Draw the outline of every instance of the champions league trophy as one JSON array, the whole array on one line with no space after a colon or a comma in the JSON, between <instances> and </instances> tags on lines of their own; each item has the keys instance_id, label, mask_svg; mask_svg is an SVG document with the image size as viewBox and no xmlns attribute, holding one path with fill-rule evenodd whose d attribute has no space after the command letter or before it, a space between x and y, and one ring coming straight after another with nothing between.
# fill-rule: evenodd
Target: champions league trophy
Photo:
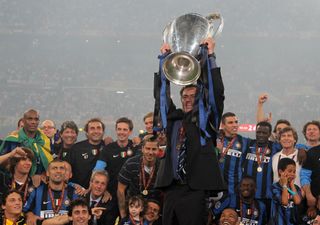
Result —
<instances>
[{"instance_id":1,"label":"champions league trophy","mask_svg":"<svg viewBox=\"0 0 320 225\"><path fill-rule=\"evenodd\" d=\"M163 42L169 44L171 52L165 53L159 57L160 74L155 74L155 90L160 90L154 92L156 101L154 115L154 131L163 131L167 125L168 101L170 97L170 82L179 85L197 84L199 88L197 99L199 99L199 119L200 129L204 131L208 137L205 125L207 123L209 112L214 112L216 120L213 124L209 123L214 130L219 128L217 112L213 95L213 88L211 80L210 63L206 46L201 45L204 40L209 37L215 38L221 33L224 25L223 17L217 13L211 14L205 17L195 13L190 13L178 17L168 24L163 31ZM202 79L201 66L205 64L201 63L205 61L209 72ZM204 138L201 138L201 144L205 145ZM214 24L218 23L216 30Z\"/></svg>"},{"instance_id":2,"label":"champions league trophy","mask_svg":"<svg viewBox=\"0 0 320 225\"><path fill-rule=\"evenodd\" d=\"M201 72L201 67L200 63L196 57L200 54L200 45L204 39L211 37L215 37L221 33L224 25L223 19L221 15L216 13L205 17L195 13L191 13L180 16L167 25L163 32L163 39L164 43L168 43L172 52L170 55L165 58L162 65L163 71L167 79L177 85L188 85L196 82L200 76ZM216 21L220 22L216 30L214 27Z\"/></svg>"}]
</instances>

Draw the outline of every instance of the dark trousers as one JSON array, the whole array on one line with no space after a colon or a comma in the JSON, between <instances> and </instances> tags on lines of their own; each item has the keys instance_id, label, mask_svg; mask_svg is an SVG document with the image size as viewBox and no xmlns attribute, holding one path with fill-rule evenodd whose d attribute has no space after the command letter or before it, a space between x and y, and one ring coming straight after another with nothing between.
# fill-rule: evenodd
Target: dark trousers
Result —
<instances>
[{"instance_id":1,"label":"dark trousers","mask_svg":"<svg viewBox=\"0 0 320 225\"><path fill-rule=\"evenodd\" d=\"M201 190L194 190L190 189L188 185L173 184L165 190L164 202L163 213L163 225L205 225L207 220L207 212L205 198L205 191Z\"/></svg>"}]
</instances>

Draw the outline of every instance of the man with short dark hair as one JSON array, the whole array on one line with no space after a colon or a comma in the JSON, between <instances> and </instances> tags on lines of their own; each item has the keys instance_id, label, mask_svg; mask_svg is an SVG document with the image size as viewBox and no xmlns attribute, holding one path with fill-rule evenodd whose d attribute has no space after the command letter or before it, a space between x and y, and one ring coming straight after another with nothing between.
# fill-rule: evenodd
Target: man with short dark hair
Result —
<instances>
[{"instance_id":1,"label":"man with short dark hair","mask_svg":"<svg viewBox=\"0 0 320 225\"><path fill-rule=\"evenodd\" d=\"M237 116L231 112L227 112L222 115L221 124L222 131L219 136L217 143L217 147L219 150L218 159L219 157L219 165L224 177L225 182L228 186L228 194L236 194L236 189L241 179L242 173L241 164L242 166L242 157L246 150L249 140L246 138L238 134L239 125Z\"/></svg>"},{"instance_id":2,"label":"man with short dark hair","mask_svg":"<svg viewBox=\"0 0 320 225\"><path fill-rule=\"evenodd\" d=\"M157 157L159 150L159 145L157 139L152 135L146 135L142 143L142 155L138 155L131 158L126 161L119 172L117 193L119 209L121 217L123 219L126 215L125 200L127 196L143 195L144 198L155 198L160 196L160 191L154 188L158 166L157 161Z\"/></svg>"},{"instance_id":3,"label":"man with short dark hair","mask_svg":"<svg viewBox=\"0 0 320 225\"><path fill-rule=\"evenodd\" d=\"M155 186L162 189L165 193L163 213L163 225L178 225L201 225L206 224L207 218L205 200L207 191L223 191L226 187L219 167L215 149L217 134L217 127L219 126L224 104L224 88L219 68L216 65L214 51L215 43L212 38L208 38L203 41L204 51L203 57L208 59L201 70L201 74L208 83L205 87L198 83L198 85L187 85L182 88L180 92L180 98L182 105L182 109L177 109L172 100L168 90L165 98L167 103L168 113L162 114L161 121L163 126L166 126L166 135L167 139L166 154L161 158ZM156 99L155 109L158 108L157 103L162 101L161 94L161 86L164 85L161 81L161 70L155 77L154 94ZM161 48L161 52L164 56L170 49L169 44L164 43ZM208 109L203 106L204 102L216 107Z\"/></svg>"},{"instance_id":4,"label":"man with short dark hair","mask_svg":"<svg viewBox=\"0 0 320 225\"><path fill-rule=\"evenodd\" d=\"M68 213L68 214L63 215L54 217L50 219L47 219L42 222L42 225L62 225L66 224L75 225L88 225L90 224L91 214L89 207L87 203L84 199L77 199L73 201L72 201L69 208Z\"/></svg>"},{"instance_id":5,"label":"man with short dark hair","mask_svg":"<svg viewBox=\"0 0 320 225\"><path fill-rule=\"evenodd\" d=\"M226 208L228 209L224 209L222 213L221 217L219 221L219 225L238 225L240 224L238 218L237 212L234 209L230 208Z\"/></svg>"},{"instance_id":6,"label":"man with short dark hair","mask_svg":"<svg viewBox=\"0 0 320 225\"><path fill-rule=\"evenodd\" d=\"M23 213L22 215L23 198L20 192L16 190L11 190L3 195L1 201L1 208L3 211L3 215L0 216L0 224L7 225L11 225L9 224L16 225L25 225L26 223L25 217Z\"/></svg>"},{"instance_id":7,"label":"man with short dark hair","mask_svg":"<svg viewBox=\"0 0 320 225\"><path fill-rule=\"evenodd\" d=\"M133 142L129 138L132 133L133 128L133 124L131 120L126 117L121 117L116 121L115 128L116 133L117 137L117 140L107 145L102 153L99 158L93 170L107 170L109 174L110 178L108 189L113 197L112 200L115 206L114 208L114 212L119 216L117 194L118 179L118 175L121 168L127 159L132 157L136 154L137 150L137 146L134 146Z\"/></svg>"},{"instance_id":8,"label":"man with short dark hair","mask_svg":"<svg viewBox=\"0 0 320 225\"><path fill-rule=\"evenodd\" d=\"M121 168L127 159L133 157L137 152L137 148L133 144L133 142L129 138L132 133L133 128L133 124L131 120L125 117L122 117L117 120L115 125L115 129L117 137L117 140L107 145L105 151L102 152L96 165L94 170L102 170L106 169L110 175L110 179L109 188L108 188L113 196L116 195L117 188L118 182L118 175Z\"/></svg>"},{"instance_id":9,"label":"man with short dark hair","mask_svg":"<svg viewBox=\"0 0 320 225\"><path fill-rule=\"evenodd\" d=\"M248 224L265 225L267 221L266 209L264 203L260 201L255 199L256 183L253 177L248 176L244 176L241 180L240 184L239 184L237 193L226 196L221 200L217 201L213 207L212 206L213 214L217 217L219 217L222 211L226 208L232 208L236 210L239 219L241 224Z\"/></svg>"},{"instance_id":10,"label":"man with short dark hair","mask_svg":"<svg viewBox=\"0 0 320 225\"><path fill-rule=\"evenodd\" d=\"M269 141L270 136L272 131L272 127L270 123L265 121L261 121L256 126L256 140L251 140L249 144L243 159L243 175L248 175L253 177L256 181L257 187L255 194L255 198L264 202L266 206L267 210L267 215L270 215L271 200L272 196L271 188L273 181L272 158L280 149L279 144Z\"/></svg>"},{"instance_id":11,"label":"man with short dark hair","mask_svg":"<svg viewBox=\"0 0 320 225\"><path fill-rule=\"evenodd\" d=\"M144 215L144 219L147 220L148 224L149 225L159 225L161 224L161 220L160 216L161 208L159 201L158 201L154 199L148 199L147 201L147 205L146 210Z\"/></svg>"},{"instance_id":12,"label":"man with short dark hair","mask_svg":"<svg viewBox=\"0 0 320 225\"><path fill-rule=\"evenodd\" d=\"M34 225L36 221L47 218L51 218L58 215L66 214L71 201L74 199L78 198L73 187L65 184L65 176L66 168L64 162L60 160L56 159L49 163L47 172L48 182L47 184L43 183L31 193L24 207L23 211L27 213L27 221Z\"/></svg>"},{"instance_id":13,"label":"man with short dark hair","mask_svg":"<svg viewBox=\"0 0 320 225\"><path fill-rule=\"evenodd\" d=\"M77 143L73 145L66 157L66 161L68 161L72 166L72 172L73 176L70 180L74 183L80 184L82 186L87 189L89 186L91 174L99 157L103 151L105 146L103 141L103 137L105 129L104 123L98 118L91 118L86 124L84 129L86 133L87 140L82 141Z\"/></svg>"},{"instance_id":14,"label":"man with short dark hair","mask_svg":"<svg viewBox=\"0 0 320 225\"><path fill-rule=\"evenodd\" d=\"M151 112L147 113L143 118L143 120L145 127L145 132L141 134L139 134L139 137L142 141L144 137L149 134L153 134L153 119L154 115L153 112Z\"/></svg>"},{"instance_id":15,"label":"man with short dark hair","mask_svg":"<svg viewBox=\"0 0 320 225\"><path fill-rule=\"evenodd\" d=\"M31 175L38 174L45 172L47 168L49 163L53 158L51 154L51 150L50 141L46 135L38 128L39 122L39 112L33 109L30 109L24 113L23 117L23 121L24 125L17 133L9 135L4 141L0 147L0 154L2 155L7 153L13 150L17 147L21 146L26 147L32 150L35 156L32 165L31 171Z\"/></svg>"}]
</instances>

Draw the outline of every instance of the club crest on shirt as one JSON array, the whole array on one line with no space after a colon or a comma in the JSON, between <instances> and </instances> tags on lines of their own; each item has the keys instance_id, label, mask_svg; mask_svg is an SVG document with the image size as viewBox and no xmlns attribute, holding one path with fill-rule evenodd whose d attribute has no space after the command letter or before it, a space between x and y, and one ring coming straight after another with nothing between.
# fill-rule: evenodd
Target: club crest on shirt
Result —
<instances>
[{"instance_id":1,"label":"club crest on shirt","mask_svg":"<svg viewBox=\"0 0 320 225\"><path fill-rule=\"evenodd\" d=\"M235 147L237 149L241 149L241 145L240 142L236 142Z\"/></svg>"},{"instance_id":2,"label":"club crest on shirt","mask_svg":"<svg viewBox=\"0 0 320 225\"><path fill-rule=\"evenodd\" d=\"M215 204L215 209L219 209L221 206L221 202L219 201L218 200Z\"/></svg>"},{"instance_id":3,"label":"club crest on shirt","mask_svg":"<svg viewBox=\"0 0 320 225\"><path fill-rule=\"evenodd\" d=\"M70 200L67 198L64 202L65 205L68 206L70 205Z\"/></svg>"}]
</instances>

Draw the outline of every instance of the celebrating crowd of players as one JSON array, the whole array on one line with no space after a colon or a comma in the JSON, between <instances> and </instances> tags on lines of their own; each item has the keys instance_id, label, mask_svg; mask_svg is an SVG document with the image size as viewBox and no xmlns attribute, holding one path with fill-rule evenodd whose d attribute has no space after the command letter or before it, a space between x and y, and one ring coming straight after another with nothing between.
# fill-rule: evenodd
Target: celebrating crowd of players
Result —
<instances>
[{"instance_id":1,"label":"celebrating crowd of players","mask_svg":"<svg viewBox=\"0 0 320 225\"><path fill-rule=\"evenodd\" d=\"M19 129L13 132L2 142L0 161L1 166L0 185L2 212L2 220L4 224L67 224L72 220L70 208L74 201L81 199L80 206L87 209L88 217L87 222L93 224L161 224L160 216L164 196L161 190L154 187L160 160L164 153L160 153L160 144L164 145L163 137L159 139L153 134L152 127L153 114L149 112L144 119L147 131L138 138L129 139L133 129L132 121L124 117L117 120L115 126L117 140L112 141L110 137L104 138L105 125L99 118L90 119L84 127L88 139L76 143L78 132L78 126L72 121L65 121L58 132L52 120L43 121L39 129L39 113L32 109L24 113ZM279 120L273 130L270 123L264 120L257 123L255 140L238 135L238 119L234 113L228 112L222 115L220 135L218 137L216 150L220 168L228 188L225 192L208 194L208 224L218 224L224 210L234 209L238 216L240 224L267 224L268 220L272 224L310 224L312 219L316 225L320 206L320 193L319 189L320 179L320 124L317 120L308 122L302 130L307 143L297 144L297 133L287 120ZM262 104L266 101L267 95L260 95L258 106L258 120L261 113Z\"/></svg>"},{"instance_id":2,"label":"celebrating crowd of players","mask_svg":"<svg viewBox=\"0 0 320 225\"><path fill-rule=\"evenodd\" d=\"M264 118L263 105L268 99L267 94L261 94L258 100L256 134L255 140L238 135L238 118L232 111L222 114L224 105L224 88L219 67L216 65L214 50L215 42L211 37L203 41L202 52L206 59L201 80L197 85L192 84L183 87L180 92L182 109L177 109L170 97L169 85L160 72L154 77L155 116L149 112L143 119L147 132L129 140L133 130L133 122L125 117L119 118L115 124L117 138L114 142L111 137L104 137L105 125L99 118L92 118L85 124L86 140L76 142L79 129L73 121L65 121L58 132L53 120L46 120L41 123L38 111L33 109L27 110L18 124L18 128L2 141L0 147L0 167L1 223L7 225L25 224L30 225L43 224L57 225L64 224L127 225L132 224L157 225L209 225L215 224L280 225L319 224L320 194L320 121L308 121L302 130L307 143L298 144L298 136L296 131L287 120L278 120L273 130L270 122L271 116ZM165 42L160 51L164 58L170 50Z\"/></svg>"}]
</instances>

